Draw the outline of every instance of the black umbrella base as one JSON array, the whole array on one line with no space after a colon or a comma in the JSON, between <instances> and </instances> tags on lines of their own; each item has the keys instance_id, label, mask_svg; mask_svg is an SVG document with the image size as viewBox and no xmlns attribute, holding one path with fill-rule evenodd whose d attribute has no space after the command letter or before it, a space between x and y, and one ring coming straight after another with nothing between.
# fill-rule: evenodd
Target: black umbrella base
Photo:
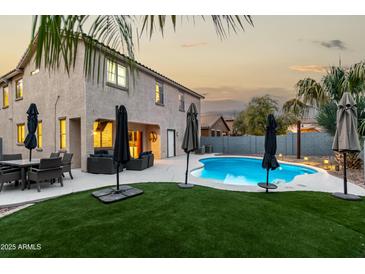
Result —
<instances>
[{"instance_id":1,"label":"black umbrella base","mask_svg":"<svg viewBox=\"0 0 365 274\"><path fill-rule=\"evenodd\" d=\"M121 185L118 191L116 188L107 188L93 192L92 195L93 196L102 202L107 204L127 199L136 196L143 194L143 190L131 187L127 185Z\"/></svg>"},{"instance_id":2,"label":"black umbrella base","mask_svg":"<svg viewBox=\"0 0 365 274\"><path fill-rule=\"evenodd\" d=\"M269 183L268 184L263 182L262 183L258 183L258 186L265 189L271 189L269 190L277 189L277 185Z\"/></svg>"},{"instance_id":3,"label":"black umbrella base","mask_svg":"<svg viewBox=\"0 0 365 274\"><path fill-rule=\"evenodd\" d=\"M336 192L338 193L333 193L332 195L337 198L345 200L354 201L360 201L361 199L362 198L358 196L353 194L347 194Z\"/></svg>"},{"instance_id":4,"label":"black umbrella base","mask_svg":"<svg viewBox=\"0 0 365 274\"><path fill-rule=\"evenodd\" d=\"M182 183L181 183L177 185L179 186L177 187L184 189L189 189L194 187L194 185L192 184L186 183L188 184Z\"/></svg>"}]
</instances>

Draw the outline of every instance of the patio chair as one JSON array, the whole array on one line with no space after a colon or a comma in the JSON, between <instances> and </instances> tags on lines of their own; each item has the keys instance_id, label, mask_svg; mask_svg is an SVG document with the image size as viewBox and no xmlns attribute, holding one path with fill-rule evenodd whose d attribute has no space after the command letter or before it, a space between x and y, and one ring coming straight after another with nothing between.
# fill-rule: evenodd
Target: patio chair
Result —
<instances>
[{"instance_id":1,"label":"patio chair","mask_svg":"<svg viewBox=\"0 0 365 274\"><path fill-rule=\"evenodd\" d=\"M39 168L31 168L28 173L28 179L30 184L30 181L36 182L38 192L40 192L40 183L43 182L52 182L57 179L58 181L61 185L63 188L62 169L62 162L60 157L58 158L45 158L40 160Z\"/></svg>"},{"instance_id":2,"label":"patio chair","mask_svg":"<svg viewBox=\"0 0 365 274\"><path fill-rule=\"evenodd\" d=\"M22 160L22 154L3 154L2 160L5 161L18 160Z\"/></svg>"},{"instance_id":3,"label":"patio chair","mask_svg":"<svg viewBox=\"0 0 365 274\"><path fill-rule=\"evenodd\" d=\"M73 177L73 176L71 172L71 166L73 155L73 153L64 153L62 161L62 172L63 172L62 176L65 177L64 174L66 172L68 172L72 181Z\"/></svg>"},{"instance_id":4,"label":"patio chair","mask_svg":"<svg viewBox=\"0 0 365 274\"><path fill-rule=\"evenodd\" d=\"M50 154L50 158L59 158L60 156L60 152L53 152Z\"/></svg>"},{"instance_id":5,"label":"patio chair","mask_svg":"<svg viewBox=\"0 0 365 274\"><path fill-rule=\"evenodd\" d=\"M148 156L146 155L147 156L143 156L137 159L131 159L128 163L127 161L126 168L128 170L136 170L140 171L145 169L148 168Z\"/></svg>"},{"instance_id":6,"label":"patio chair","mask_svg":"<svg viewBox=\"0 0 365 274\"><path fill-rule=\"evenodd\" d=\"M148 155L148 167L152 167L154 164L154 155L151 150Z\"/></svg>"},{"instance_id":7,"label":"patio chair","mask_svg":"<svg viewBox=\"0 0 365 274\"><path fill-rule=\"evenodd\" d=\"M19 182L17 181L21 180L21 172L19 168L7 168L5 169L0 169L0 191L1 193L4 184L6 183Z\"/></svg>"},{"instance_id":8,"label":"patio chair","mask_svg":"<svg viewBox=\"0 0 365 274\"><path fill-rule=\"evenodd\" d=\"M87 171L88 173L99 174L116 174L117 170L116 169L116 165L114 162L112 155L102 155L102 158L101 156L97 154L92 154L94 155L90 155L87 159ZM119 171L122 171L123 167L122 169Z\"/></svg>"}]
</instances>

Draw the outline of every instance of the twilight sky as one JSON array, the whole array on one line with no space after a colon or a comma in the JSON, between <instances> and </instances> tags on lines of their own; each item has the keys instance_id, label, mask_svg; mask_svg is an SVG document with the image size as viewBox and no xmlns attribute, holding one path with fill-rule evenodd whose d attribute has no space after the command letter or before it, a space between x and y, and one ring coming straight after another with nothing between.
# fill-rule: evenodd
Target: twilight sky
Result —
<instances>
[{"instance_id":1,"label":"twilight sky","mask_svg":"<svg viewBox=\"0 0 365 274\"><path fill-rule=\"evenodd\" d=\"M136 57L139 61L184 85L203 94L206 98L203 103L203 112L213 111L224 112L228 111L232 112L242 110L249 100L254 96L269 94L281 102L293 97L295 93L294 86L297 81L308 76L319 80L328 65L337 65L341 55L342 65L349 65L364 59L365 53L365 40L362 35L365 24L365 16L253 16L255 27L246 26L246 31L231 35L228 39L222 41L218 38L210 21L204 22L199 19L188 22L178 23L175 33L171 28L167 29L163 37L157 31L152 38L142 37L136 50ZM0 75L4 74L15 67L25 50L30 38L31 16L0 16L0 35L3 39L0 45Z\"/></svg>"}]
</instances>

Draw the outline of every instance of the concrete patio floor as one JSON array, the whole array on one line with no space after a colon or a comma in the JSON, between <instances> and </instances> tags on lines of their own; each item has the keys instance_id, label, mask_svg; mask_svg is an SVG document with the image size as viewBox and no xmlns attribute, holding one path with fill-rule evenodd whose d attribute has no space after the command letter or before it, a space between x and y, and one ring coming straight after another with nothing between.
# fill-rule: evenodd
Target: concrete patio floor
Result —
<instances>
[{"instance_id":1,"label":"concrete patio floor","mask_svg":"<svg viewBox=\"0 0 365 274\"><path fill-rule=\"evenodd\" d=\"M116 184L116 175L99 175L82 172L78 169L73 170L74 180L72 180L66 175L63 188L58 183L51 185L44 183L41 186L41 193L37 192L36 187L32 185L30 190L21 191L19 187L14 187L14 184L6 184L0 194L0 207L6 207L31 203L72 193ZM186 156L179 156L172 158L164 159L155 161L155 165L151 168L141 171L132 171L126 170L120 173L120 180L121 184L129 184L143 182L183 182L185 173L186 163ZM332 192L343 192L343 183L341 179L331 175L319 168L319 173L308 175L298 176L289 184L279 184L277 191L309 191ZM209 180L205 180L189 175L189 182L198 185L207 186L219 189L238 191L262 192L265 191L256 186L238 185L228 185L221 182ZM192 154L189 169L192 170L202 166L198 159L216 156L212 154L198 155ZM348 182L348 189L349 193L365 196L365 189Z\"/></svg>"}]
</instances>

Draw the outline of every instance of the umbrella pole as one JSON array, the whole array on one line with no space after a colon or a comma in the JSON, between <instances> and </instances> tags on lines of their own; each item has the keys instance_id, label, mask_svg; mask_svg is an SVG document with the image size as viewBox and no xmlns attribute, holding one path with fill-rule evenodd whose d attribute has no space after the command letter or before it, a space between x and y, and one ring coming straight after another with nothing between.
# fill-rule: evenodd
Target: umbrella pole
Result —
<instances>
[{"instance_id":1,"label":"umbrella pole","mask_svg":"<svg viewBox=\"0 0 365 274\"><path fill-rule=\"evenodd\" d=\"M31 162L32 154L32 149L30 149L29 158L30 163Z\"/></svg>"},{"instance_id":2,"label":"umbrella pole","mask_svg":"<svg viewBox=\"0 0 365 274\"><path fill-rule=\"evenodd\" d=\"M117 191L119 191L119 165L120 165L118 162L117 167L117 171L116 175L117 179Z\"/></svg>"},{"instance_id":3,"label":"umbrella pole","mask_svg":"<svg viewBox=\"0 0 365 274\"><path fill-rule=\"evenodd\" d=\"M346 157L346 153L345 151L343 157L344 155L344 194L347 194L347 179L346 164L346 159L347 161Z\"/></svg>"},{"instance_id":4,"label":"umbrella pole","mask_svg":"<svg viewBox=\"0 0 365 274\"><path fill-rule=\"evenodd\" d=\"M185 184L187 184L188 178L188 172L189 160L189 156L190 152L188 152L187 155L187 164L186 169L185 180Z\"/></svg>"},{"instance_id":5,"label":"umbrella pole","mask_svg":"<svg viewBox=\"0 0 365 274\"><path fill-rule=\"evenodd\" d=\"M267 187L268 187L269 183L269 169L267 169L266 183ZM267 189L266 187L266 192L268 192L268 188Z\"/></svg>"}]
</instances>

